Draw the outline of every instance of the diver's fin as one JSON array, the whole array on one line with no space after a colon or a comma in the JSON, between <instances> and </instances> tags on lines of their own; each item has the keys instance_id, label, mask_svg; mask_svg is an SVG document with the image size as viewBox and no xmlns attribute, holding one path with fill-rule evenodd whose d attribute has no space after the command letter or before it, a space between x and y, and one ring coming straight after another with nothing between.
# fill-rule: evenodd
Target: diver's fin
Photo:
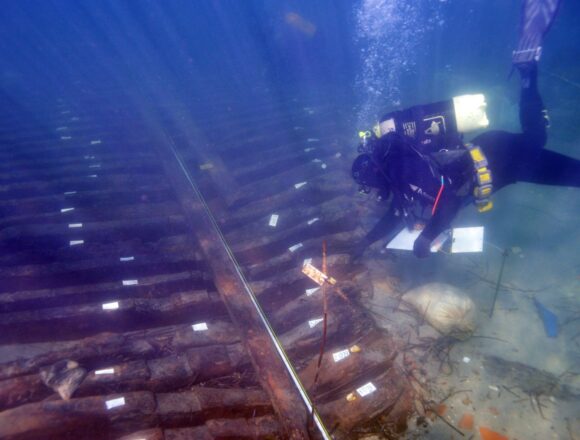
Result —
<instances>
[{"instance_id":1,"label":"diver's fin","mask_svg":"<svg viewBox=\"0 0 580 440\"><path fill-rule=\"evenodd\" d=\"M542 42L544 37L550 28L556 16L562 0L522 0L522 5L520 31L519 41L517 47L512 56L512 60L515 65L536 61L540 59L542 48Z\"/></svg>"}]
</instances>

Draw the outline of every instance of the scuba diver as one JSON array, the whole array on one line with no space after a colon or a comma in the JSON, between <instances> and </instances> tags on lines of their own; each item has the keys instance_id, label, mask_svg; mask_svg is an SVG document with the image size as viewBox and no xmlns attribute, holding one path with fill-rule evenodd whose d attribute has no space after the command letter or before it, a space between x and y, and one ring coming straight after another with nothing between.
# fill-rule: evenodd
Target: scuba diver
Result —
<instances>
[{"instance_id":1,"label":"scuba diver","mask_svg":"<svg viewBox=\"0 0 580 440\"><path fill-rule=\"evenodd\" d=\"M381 238L390 236L389 240L404 227L422 231L412 244L414 255L422 259L430 254L433 241L448 228L461 207L473 202L481 213L492 209L491 194L506 186L518 182L529 182L538 184L580 187L580 161L546 149L548 118L537 86L538 66L543 38L553 22L561 0L523 0L520 40L512 58L513 66L518 70L521 80L519 115L522 133L512 133L501 131L487 131L477 136L469 143L463 143L463 133L487 127L488 123L485 113L485 99L483 95L464 95L450 100L389 113L383 117L373 130L359 133L361 140L358 150L360 154L352 165L352 177L366 194L373 188L378 189L379 199L390 199L389 211L355 248L354 257L359 258L367 247Z\"/></svg>"}]
</instances>

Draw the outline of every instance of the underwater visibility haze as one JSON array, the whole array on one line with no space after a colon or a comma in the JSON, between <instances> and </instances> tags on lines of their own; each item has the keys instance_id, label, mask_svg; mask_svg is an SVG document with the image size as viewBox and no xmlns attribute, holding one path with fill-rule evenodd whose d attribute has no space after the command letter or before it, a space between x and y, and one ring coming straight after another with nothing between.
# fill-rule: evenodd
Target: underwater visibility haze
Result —
<instances>
[{"instance_id":1,"label":"underwater visibility haze","mask_svg":"<svg viewBox=\"0 0 580 440\"><path fill-rule=\"evenodd\" d=\"M577 113L580 102L580 4L571 0L362 0L351 1L257 0L24 0L3 3L0 18L0 413L0 439L368 439L580 439L580 127Z\"/></svg>"}]
</instances>

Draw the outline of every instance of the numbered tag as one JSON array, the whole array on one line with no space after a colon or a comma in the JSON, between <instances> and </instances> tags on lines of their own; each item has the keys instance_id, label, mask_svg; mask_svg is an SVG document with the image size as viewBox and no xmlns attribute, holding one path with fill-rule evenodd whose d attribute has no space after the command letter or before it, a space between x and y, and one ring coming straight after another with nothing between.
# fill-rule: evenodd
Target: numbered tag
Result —
<instances>
[{"instance_id":1,"label":"numbered tag","mask_svg":"<svg viewBox=\"0 0 580 440\"><path fill-rule=\"evenodd\" d=\"M207 331L208 329L207 323L203 322L202 323L198 323L193 325L192 326L194 332L203 331Z\"/></svg>"},{"instance_id":2,"label":"numbered tag","mask_svg":"<svg viewBox=\"0 0 580 440\"><path fill-rule=\"evenodd\" d=\"M119 397L121 398L118 398L106 401L106 407L108 410L125 405L125 401L124 397Z\"/></svg>"},{"instance_id":3,"label":"numbered tag","mask_svg":"<svg viewBox=\"0 0 580 440\"><path fill-rule=\"evenodd\" d=\"M350 356L350 351L347 349L333 353L333 356L332 354L335 363L340 361Z\"/></svg>"},{"instance_id":4,"label":"numbered tag","mask_svg":"<svg viewBox=\"0 0 580 440\"><path fill-rule=\"evenodd\" d=\"M372 382L369 382L356 390L360 397L364 397L372 393L377 389Z\"/></svg>"}]
</instances>

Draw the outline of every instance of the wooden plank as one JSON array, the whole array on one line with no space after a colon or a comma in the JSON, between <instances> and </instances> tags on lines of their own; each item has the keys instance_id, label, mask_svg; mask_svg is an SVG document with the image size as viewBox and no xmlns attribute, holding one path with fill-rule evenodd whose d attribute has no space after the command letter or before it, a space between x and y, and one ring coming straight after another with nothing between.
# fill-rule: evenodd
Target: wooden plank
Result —
<instances>
[{"instance_id":1,"label":"wooden plank","mask_svg":"<svg viewBox=\"0 0 580 440\"><path fill-rule=\"evenodd\" d=\"M61 400L27 404L13 409L0 412L0 438L7 440L15 440L54 439L75 433L86 439L105 438L110 438L115 426L118 433L155 426L157 423L155 394L149 392L137 392L131 393L73 399L66 401ZM123 399L122 404L118 399ZM111 408L115 404L119 405Z\"/></svg>"},{"instance_id":2,"label":"wooden plank","mask_svg":"<svg viewBox=\"0 0 580 440\"><path fill-rule=\"evenodd\" d=\"M206 271L192 270L173 273L127 279L117 275L117 281L77 285L68 285L64 287L7 292L0 295L0 311L7 312L21 310L27 310L44 307L53 307L87 303L93 302L96 294L103 302L136 297L144 297L149 296L160 297L180 291L189 291L189 287L195 290L202 290L207 282L209 275Z\"/></svg>"},{"instance_id":3,"label":"wooden plank","mask_svg":"<svg viewBox=\"0 0 580 440\"><path fill-rule=\"evenodd\" d=\"M49 346L50 350L30 357L0 364L0 380L38 372L40 367L51 365L64 359L74 359L84 366L90 368L107 367L112 363L129 359L142 359L153 358L168 352L172 352L195 346L203 346L219 344L231 344L239 341L239 336L236 329L232 324L221 321L212 321L207 319L207 330L199 331L194 331L191 325L183 325L154 328L125 333L105 333L73 341L53 343Z\"/></svg>"},{"instance_id":4,"label":"wooden plank","mask_svg":"<svg viewBox=\"0 0 580 440\"><path fill-rule=\"evenodd\" d=\"M189 391L178 393L165 393L155 394L145 391L79 398L66 401L61 400L32 403L0 413L0 438L7 440L54 439L75 434L83 439L110 438L140 429L156 427L159 423L167 427L199 424L209 420L224 417L248 417L269 415L271 411L271 404L267 394L260 390L225 389L196 387ZM210 432L233 432L233 425L226 422L215 422L210 425Z\"/></svg>"},{"instance_id":5,"label":"wooden plank","mask_svg":"<svg viewBox=\"0 0 580 440\"><path fill-rule=\"evenodd\" d=\"M179 353L168 356L146 360L139 360L117 364L113 364L89 372L74 393L73 397L85 397L108 393L112 388L118 392L141 391L168 392L183 387L232 374L250 362L241 343L226 345L214 345L186 349ZM0 411L45 399L55 393L52 389L45 385L38 373L0 381Z\"/></svg>"},{"instance_id":6,"label":"wooden plank","mask_svg":"<svg viewBox=\"0 0 580 440\"><path fill-rule=\"evenodd\" d=\"M277 439L281 438L280 425L274 416L262 416L261 417L243 418L229 418L208 420L204 425L193 427L166 429L157 428L136 432L122 437L117 440L211 440L236 439L269 440Z\"/></svg>"},{"instance_id":7,"label":"wooden plank","mask_svg":"<svg viewBox=\"0 0 580 440\"><path fill-rule=\"evenodd\" d=\"M105 331L127 331L143 328L183 323L206 318L211 315L214 320L228 315L218 295L210 295L205 291L191 291L189 292L180 292L161 298L137 298L119 299L112 302L104 302L48 308L0 314L0 344L66 340L79 338Z\"/></svg>"}]
</instances>

